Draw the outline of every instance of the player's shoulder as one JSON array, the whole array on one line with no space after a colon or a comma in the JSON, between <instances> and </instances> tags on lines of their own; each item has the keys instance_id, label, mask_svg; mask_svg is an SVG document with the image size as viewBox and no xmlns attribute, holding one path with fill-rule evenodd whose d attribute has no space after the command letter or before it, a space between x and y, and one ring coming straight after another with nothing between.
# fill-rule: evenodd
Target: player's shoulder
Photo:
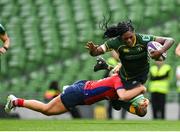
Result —
<instances>
[{"instance_id":1,"label":"player's shoulder","mask_svg":"<svg viewBox=\"0 0 180 132\"><path fill-rule=\"evenodd\" d=\"M115 38L111 38L106 41L106 43L118 43L116 42L120 41L118 37L113 37Z\"/></svg>"},{"instance_id":2,"label":"player's shoulder","mask_svg":"<svg viewBox=\"0 0 180 132\"><path fill-rule=\"evenodd\" d=\"M139 40L144 41L151 41L155 39L155 36L150 34L148 34L136 33L136 36Z\"/></svg>"},{"instance_id":3,"label":"player's shoulder","mask_svg":"<svg viewBox=\"0 0 180 132\"><path fill-rule=\"evenodd\" d=\"M117 37L113 37L115 38L111 38L106 41L104 42L106 43L104 43L108 51L111 51L112 49L116 49L114 50L118 49L118 48L121 44L121 40Z\"/></svg>"}]
</instances>

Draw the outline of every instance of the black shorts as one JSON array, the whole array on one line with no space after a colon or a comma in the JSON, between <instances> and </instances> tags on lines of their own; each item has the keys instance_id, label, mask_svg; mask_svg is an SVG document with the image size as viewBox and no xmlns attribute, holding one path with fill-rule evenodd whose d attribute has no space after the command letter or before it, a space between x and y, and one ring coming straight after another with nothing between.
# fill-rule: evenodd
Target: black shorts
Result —
<instances>
[{"instance_id":1,"label":"black shorts","mask_svg":"<svg viewBox=\"0 0 180 132\"><path fill-rule=\"evenodd\" d=\"M84 81L80 81L76 82L68 87L68 88L65 89L60 96L60 97L62 101L62 102L67 109L70 110L74 108L75 106L80 105L84 105L84 94L83 89L85 85L86 81L82 80Z\"/></svg>"},{"instance_id":2,"label":"black shorts","mask_svg":"<svg viewBox=\"0 0 180 132\"><path fill-rule=\"evenodd\" d=\"M148 77L148 74L149 70L148 70L144 72L135 78L133 79L127 80L123 80L122 78L122 82L126 90L127 88L128 90L133 88L141 84L143 84L147 81Z\"/></svg>"}]
</instances>

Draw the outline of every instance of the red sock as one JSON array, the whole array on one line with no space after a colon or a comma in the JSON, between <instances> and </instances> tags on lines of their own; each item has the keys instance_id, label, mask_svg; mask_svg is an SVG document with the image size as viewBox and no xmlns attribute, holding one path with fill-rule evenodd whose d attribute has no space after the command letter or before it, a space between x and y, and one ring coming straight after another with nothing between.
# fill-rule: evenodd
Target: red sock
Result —
<instances>
[{"instance_id":1,"label":"red sock","mask_svg":"<svg viewBox=\"0 0 180 132\"><path fill-rule=\"evenodd\" d=\"M19 98L15 100L14 99L13 104L15 106L22 107L24 104L24 99Z\"/></svg>"}]
</instances>

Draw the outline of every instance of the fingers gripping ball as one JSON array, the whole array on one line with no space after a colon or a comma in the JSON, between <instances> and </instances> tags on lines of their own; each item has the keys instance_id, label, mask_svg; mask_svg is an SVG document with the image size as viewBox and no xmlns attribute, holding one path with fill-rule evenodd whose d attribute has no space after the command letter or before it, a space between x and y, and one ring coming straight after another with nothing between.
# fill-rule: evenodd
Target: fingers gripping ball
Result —
<instances>
[{"instance_id":1,"label":"fingers gripping ball","mask_svg":"<svg viewBox=\"0 0 180 132\"><path fill-rule=\"evenodd\" d=\"M163 46L159 43L155 41L150 41L147 45L148 55L151 56L151 52L156 50L160 50ZM158 59L158 61L164 61L165 60L167 56L167 52L163 53Z\"/></svg>"}]
</instances>

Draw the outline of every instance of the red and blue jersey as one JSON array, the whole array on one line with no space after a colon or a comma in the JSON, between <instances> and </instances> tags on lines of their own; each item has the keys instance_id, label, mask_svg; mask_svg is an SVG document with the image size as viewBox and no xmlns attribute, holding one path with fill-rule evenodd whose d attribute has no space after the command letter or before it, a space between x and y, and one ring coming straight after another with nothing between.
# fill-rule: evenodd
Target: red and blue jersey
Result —
<instances>
[{"instance_id":1,"label":"red and blue jersey","mask_svg":"<svg viewBox=\"0 0 180 132\"><path fill-rule=\"evenodd\" d=\"M105 99L112 100L118 99L117 90L118 89L124 88L124 87L120 78L118 74L114 74L113 76L105 78L100 80L94 81L81 80L74 83L65 89L60 96L62 102L67 109L70 110L76 106L79 105L89 105L94 103Z\"/></svg>"},{"instance_id":2,"label":"red and blue jersey","mask_svg":"<svg viewBox=\"0 0 180 132\"><path fill-rule=\"evenodd\" d=\"M88 105L91 104L92 104L101 100L107 99L111 100L114 99L118 99L118 96L116 90L124 87L123 86L123 85L119 76L117 75L119 74L114 74L113 76L105 78L100 80L94 81L87 81L85 84L84 89L83 87L84 93L84 103Z\"/></svg>"}]
</instances>

